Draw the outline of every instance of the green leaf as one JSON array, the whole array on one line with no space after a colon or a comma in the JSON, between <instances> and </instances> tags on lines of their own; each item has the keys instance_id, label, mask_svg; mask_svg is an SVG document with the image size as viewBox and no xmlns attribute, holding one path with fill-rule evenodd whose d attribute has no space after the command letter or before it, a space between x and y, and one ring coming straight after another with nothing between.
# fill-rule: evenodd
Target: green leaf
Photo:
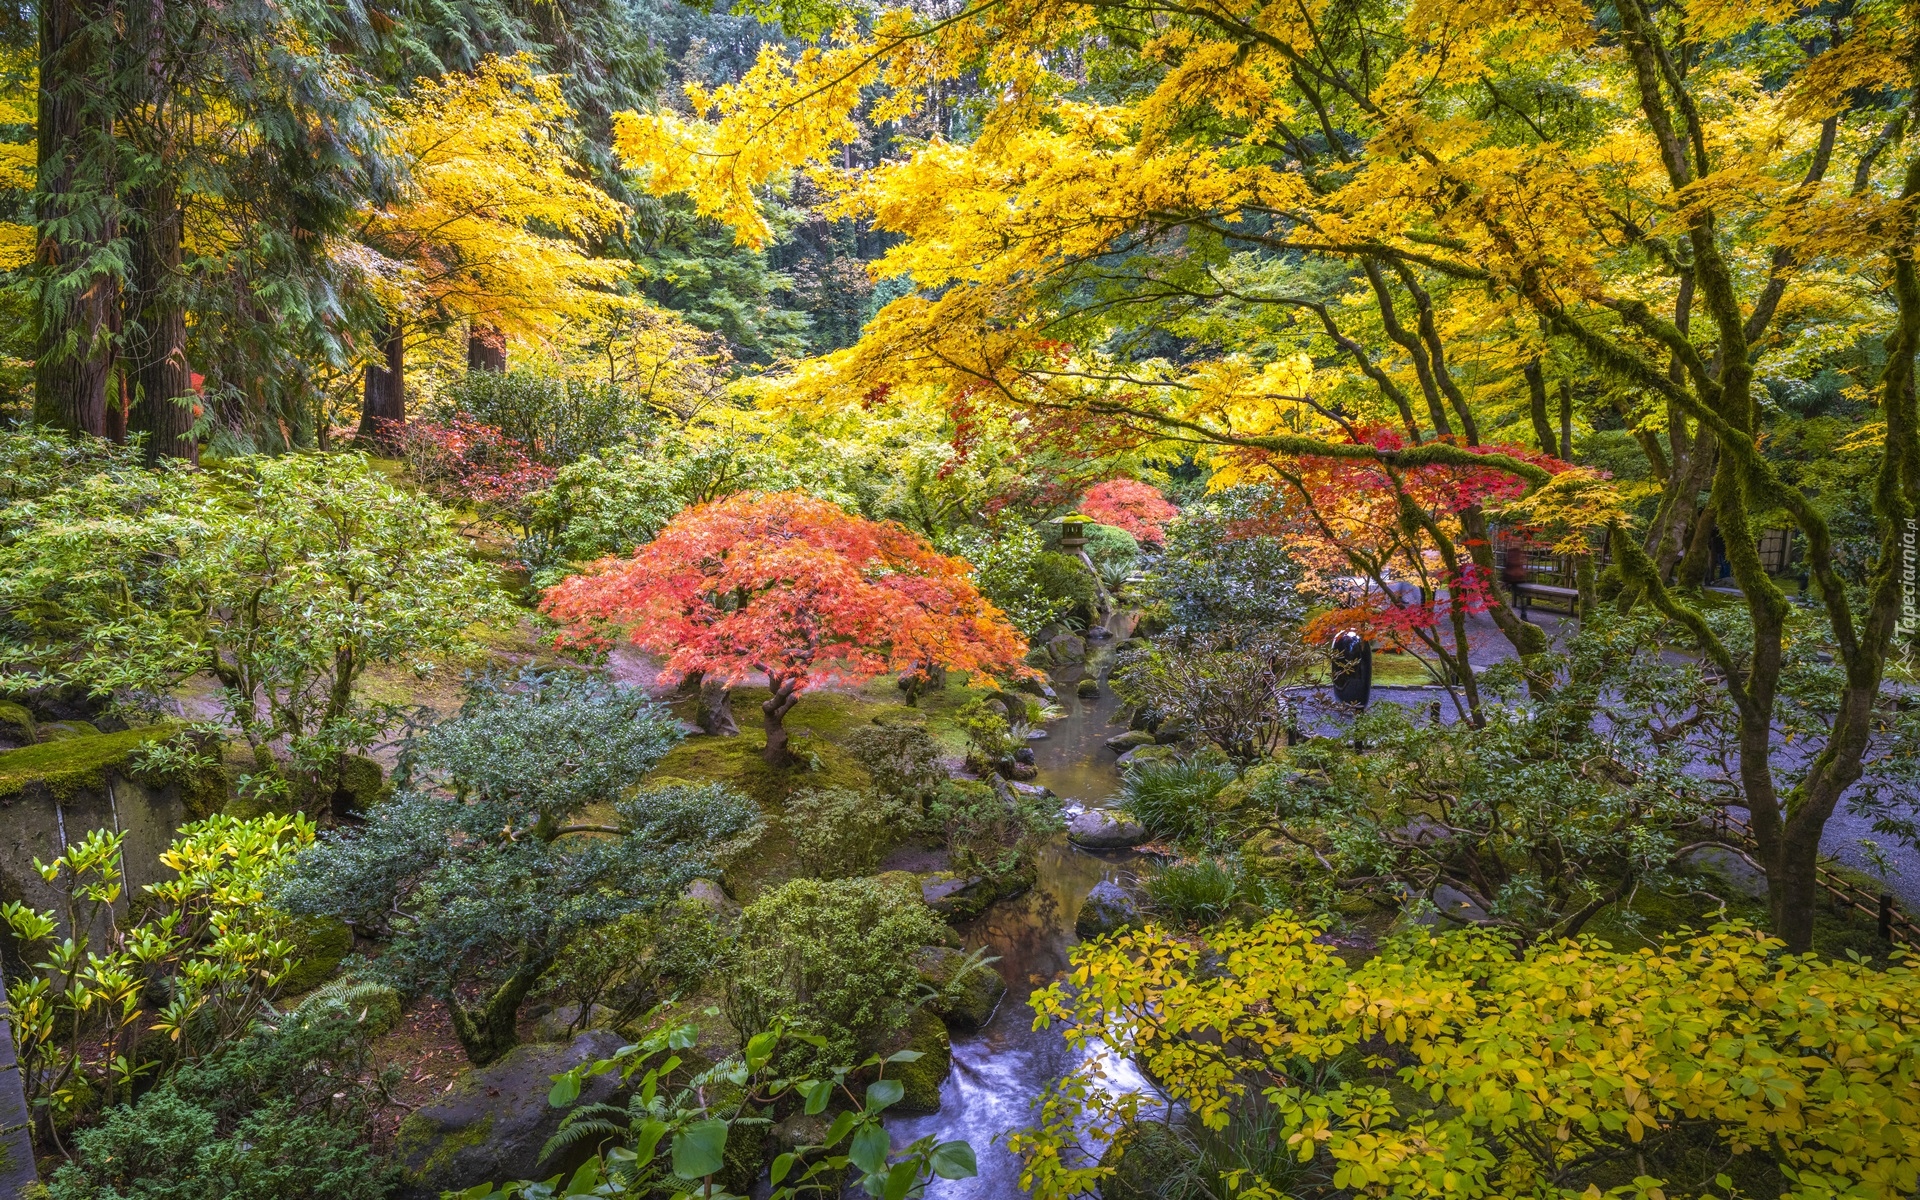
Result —
<instances>
[{"instance_id":1,"label":"green leaf","mask_svg":"<svg viewBox=\"0 0 1920 1200\"><path fill-rule=\"evenodd\" d=\"M775 1158L771 1165L769 1174L771 1183L776 1186L783 1181L791 1169L795 1161L795 1156L790 1153L782 1153Z\"/></svg>"},{"instance_id":2,"label":"green leaf","mask_svg":"<svg viewBox=\"0 0 1920 1200\"><path fill-rule=\"evenodd\" d=\"M929 1158L929 1164L935 1175L944 1179L955 1180L977 1176L977 1160L970 1144L962 1139L943 1143L934 1148Z\"/></svg>"},{"instance_id":3,"label":"green leaf","mask_svg":"<svg viewBox=\"0 0 1920 1200\"><path fill-rule=\"evenodd\" d=\"M912 1050L902 1050L889 1055L885 1061L889 1063L912 1063L923 1057L923 1052Z\"/></svg>"},{"instance_id":4,"label":"green leaf","mask_svg":"<svg viewBox=\"0 0 1920 1200\"><path fill-rule=\"evenodd\" d=\"M764 1067L770 1059L778 1042L778 1034L772 1031L766 1031L753 1036L748 1042L743 1052L747 1067L756 1072Z\"/></svg>"},{"instance_id":5,"label":"green leaf","mask_svg":"<svg viewBox=\"0 0 1920 1200\"><path fill-rule=\"evenodd\" d=\"M921 1174L918 1162L909 1159L895 1164L888 1173L883 1187L882 1200L905 1200Z\"/></svg>"},{"instance_id":6,"label":"green leaf","mask_svg":"<svg viewBox=\"0 0 1920 1200\"><path fill-rule=\"evenodd\" d=\"M636 1161L642 1163L650 1163L657 1153L658 1144L668 1131L668 1124L658 1119L649 1119L642 1122L636 1132L632 1149Z\"/></svg>"},{"instance_id":7,"label":"green leaf","mask_svg":"<svg viewBox=\"0 0 1920 1200\"><path fill-rule=\"evenodd\" d=\"M884 1127L876 1122L865 1124L855 1133L848 1154L853 1163L867 1173L876 1173L884 1168L890 1147L890 1139Z\"/></svg>"},{"instance_id":8,"label":"green leaf","mask_svg":"<svg viewBox=\"0 0 1920 1200\"><path fill-rule=\"evenodd\" d=\"M797 1085L805 1099L804 1114L809 1115L817 1115L824 1110L831 1098L833 1085L825 1080L810 1080Z\"/></svg>"},{"instance_id":9,"label":"green leaf","mask_svg":"<svg viewBox=\"0 0 1920 1200\"><path fill-rule=\"evenodd\" d=\"M867 1087L865 1109L869 1113L876 1113L900 1101L904 1095L904 1086L900 1081L891 1079L875 1080Z\"/></svg>"},{"instance_id":10,"label":"green leaf","mask_svg":"<svg viewBox=\"0 0 1920 1200\"><path fill-rule=\"evenodd\" d=\"M856 1114L849 1112L842 1112L836 1116L823 1142L823 1147L833 1147L852 1129L857 1118Z\"/></svg>"},{"instance_id":11,"label":"green leaf","mask_svg":"<svg viewBox=\"0 0 1920 1200\"><path fill-rule=\"evenodd\" d=\"M563 1107L571 1104L579 1097L581 1090L581 1080L577 1069L553 1077L554 1081L548 1097L548 1102L551 1107Z\"/></svg>"},{"instance_id":12,"label":"green leaf","mask_svg":"<svg viewBox=\"0 0 1920 1200\"><path fill-rule=\"evenodd\" d=\"M581 1164L567 1184L564 1194L569 1196L584 1195L591 1195L601 1181L601 1161L597 1158L591 1158Z\"/></svg>"},{"instance_id":13,"label":"green leaf","mask_svg":"<svg viewBox=\"0 0 1920 1200\"><path fill-rule=\"evenodd\" d=\"M719 1171L723 1164L729 1125L725 1120L707 1120L693 1123L674 1135L671 1144L672 1170L677 1177L688 1181L698 1180Z\"/></svg>"}]
</instances>

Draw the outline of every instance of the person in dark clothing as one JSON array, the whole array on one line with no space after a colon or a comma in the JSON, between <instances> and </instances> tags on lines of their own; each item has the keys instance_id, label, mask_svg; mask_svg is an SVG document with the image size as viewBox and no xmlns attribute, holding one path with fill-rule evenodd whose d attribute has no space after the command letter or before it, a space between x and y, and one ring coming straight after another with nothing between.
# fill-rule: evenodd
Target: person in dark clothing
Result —
<instances>
[{"instance_id":1,"label":"person in dark clothing","mask_svg":"<svg viewBox=\"0 0 1920 1200\"><path fill-rule=\"evenodd\" d=\"M1511 542L1504 548L1501 576L1503 584L1523 619L1527 616L1528 596L1519 586L1529 581L1525 550L1519 543Z\"/></svg>"}]
</instances>

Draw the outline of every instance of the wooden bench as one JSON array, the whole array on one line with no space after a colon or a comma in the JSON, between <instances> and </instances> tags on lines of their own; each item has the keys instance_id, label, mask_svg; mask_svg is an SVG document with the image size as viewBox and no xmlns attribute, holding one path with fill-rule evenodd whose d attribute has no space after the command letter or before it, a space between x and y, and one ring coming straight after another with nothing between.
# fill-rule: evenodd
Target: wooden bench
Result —
<instances>
[{"instance_id":1,"label":"wooden bench","mask_svg":"<svg viewBox=\"0 0 1920 1200\"><path fill-rule=\"evenodd\" d=\"M1522 618L1526 618L1530 602L1535 599L1561 602L1565 604L1569 615L1577 609L1579 594L1577 589L1553 585L1527 582L1513 585L1517 606Z\"/></svg>"}]
</instances>

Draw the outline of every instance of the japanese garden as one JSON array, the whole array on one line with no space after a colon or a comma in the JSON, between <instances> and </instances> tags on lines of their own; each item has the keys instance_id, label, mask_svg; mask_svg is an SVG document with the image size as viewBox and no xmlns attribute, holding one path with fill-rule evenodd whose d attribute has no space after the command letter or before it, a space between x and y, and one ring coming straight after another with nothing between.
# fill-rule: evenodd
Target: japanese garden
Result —
<instances>
[{"instance_id":1,"label":"japanese garden","mask_svg":"<svg viewBox=\"0 0 1920 1200\"><path fill-rule=\"evenodd\" d=\"M0 16L0 1200L1359 1200L1897 1200L1920 1188L1920 0L43 0Z\"/></svg>"}]
</instances>

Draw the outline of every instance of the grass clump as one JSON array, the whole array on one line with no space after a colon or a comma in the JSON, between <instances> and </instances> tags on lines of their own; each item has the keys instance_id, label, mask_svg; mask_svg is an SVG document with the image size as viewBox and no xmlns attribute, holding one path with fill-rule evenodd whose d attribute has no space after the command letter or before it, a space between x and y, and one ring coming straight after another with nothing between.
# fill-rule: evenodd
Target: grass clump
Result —
<instances>
[{"instance_id":1,"label":"grass clump","mask_svg":"<svg viewBox=\"0 0 1920 1200\"><path fill-rule=\"evenodd\" d=\"M1146 828L1155 838L1179 842L1208 837L1213 831L1217 817L1213 801L1236 777L1230 765L1201 761L1170 760L1144 763L1131 769L1124 780L1119 809Z\"/></svg>"},{"instance_id":2,"label":"grass clump","mask_svg":"<svg viewBox=\"0 0 1920 1200\"><path fill-rule=\"evenodd\" d=\"M1242 873L1237 866L1216 857L1204 857L1170 865L1147 875L1143 885L1152 911L1171 925L1184 927L1212 925L1226 919L1240 903L1250 899Z\"/></svg>"}]
</instances>

